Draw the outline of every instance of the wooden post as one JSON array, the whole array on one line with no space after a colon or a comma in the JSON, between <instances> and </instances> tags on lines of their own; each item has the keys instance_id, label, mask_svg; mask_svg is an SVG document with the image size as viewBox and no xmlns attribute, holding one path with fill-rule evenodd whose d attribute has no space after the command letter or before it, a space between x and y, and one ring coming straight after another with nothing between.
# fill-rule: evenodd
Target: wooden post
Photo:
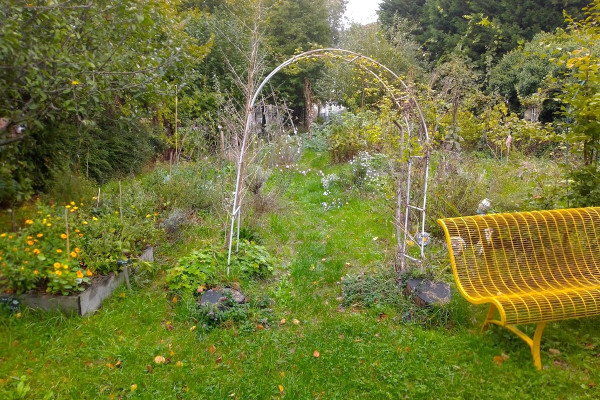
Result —
<instances>
[{"instance_id":1,"label":"wooden post","mask_svg":"<svg viewBox=\"0 0 600 400\"><path fill-rule=\"evenodd\" d=\"M68 214L68 210L69 209L65 208L65 216L66 236L66 247L67 255L67 259L69 262L71 258L70 255L70 236L69 231Z\"/></svg>"},{"instance_id":2,"label":"wooden post","mask_svg":"<svg viewBox=\"0 0 600 400\"><path fill-rule=\"evenodd\" d=\"M120 219L121 225L123 225L123 221L122 202L122 194L121 181L119 181L119 207Z\"/></svg>"}]
</instances>

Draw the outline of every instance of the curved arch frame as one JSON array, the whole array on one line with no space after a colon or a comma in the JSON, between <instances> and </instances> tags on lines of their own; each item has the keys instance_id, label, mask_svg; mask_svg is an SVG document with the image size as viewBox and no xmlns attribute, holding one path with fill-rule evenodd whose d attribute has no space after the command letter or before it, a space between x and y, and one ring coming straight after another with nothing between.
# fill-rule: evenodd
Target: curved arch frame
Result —
<instances>
[{"instance_id":1,"label":"curved arch frame","mask_svg":"<svg viewBox=\"0 0 600 400\"><path fill-rule=\"evenodd\" d=\"M229 267L231 259L234 230L237 221L237 242L239 247L239 239L241 219L241 206L242 200L241 193L242 172L245 152L250 134L251 120L251 112L263 88L281 70L294 63L304 59L330 57L337 58L349 63L354 63L358 60L365 60L386 72L407 91L416 108L424 135L423 141L425 145L429 143L429 133L423 113L416 99L410 95L410 88L400 77L386 66L371 58L354 51L337 48L322 48L304 52L290 58L279 65L263 80L255 91L246 111L246 119L240 152L237 164L236 185L233 204L232 208L230 230L228 238L228 265L227 274L229 274ZM397 107L401 110L402 106L400 99L396 97L390 85L377 73L365 65L357 64L362 70L373 76L392 97ZM422 208L411 206L421 210L421 233L424 234L425 212L427 197L427 185L429 166L428 156L426 161L423 203ZM411 162L409 158L409 169L407 184L404 230L405 236L408 231L408 216L410 200L410 187L411 183L410 174ZM405 244L402 244L403 255L407 258ZM423 244L421 244L421 257L424 256ZM405 115L405 124L409 125Z\"/></svg>"}]
</instances>

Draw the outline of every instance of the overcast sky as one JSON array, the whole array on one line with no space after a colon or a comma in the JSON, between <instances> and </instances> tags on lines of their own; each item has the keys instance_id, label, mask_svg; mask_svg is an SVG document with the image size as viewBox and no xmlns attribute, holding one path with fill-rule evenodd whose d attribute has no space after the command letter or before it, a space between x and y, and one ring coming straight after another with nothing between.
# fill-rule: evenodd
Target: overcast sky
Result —
<instances>
[{"instance_id":1,"label":"overcast sky","mask_svg":"<svg viewBox=\"0 0 600 400\"><path fill-rule=\"evenodd\" d=\"M382 0L348 0L345 16L350 22L355 22L363 24L374 22L377 20L377 16L376 12L379 4Z\"/></svg>"}]
</instances>

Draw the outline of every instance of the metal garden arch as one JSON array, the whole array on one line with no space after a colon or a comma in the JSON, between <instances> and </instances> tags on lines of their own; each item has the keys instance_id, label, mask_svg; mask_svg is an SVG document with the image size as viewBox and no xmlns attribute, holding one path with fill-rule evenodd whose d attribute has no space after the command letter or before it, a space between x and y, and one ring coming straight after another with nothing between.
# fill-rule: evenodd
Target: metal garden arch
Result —
<instances>
[{"instance_id":1,"label":"metal garden arch","mask_svg":"<svg viewBox=\"0 0 600 400\"><path fill-rule=\"evenodd\" d=\"M429 134L426 122L421 109L415 97L411 93L410 87L395 73L386 66L371 58L356 52L337 48L322 48L301 53L287 60L274 69L261 83L255 91L246 111L246 118L244 132L237 167L236 185L231 216L231 221L228 244L228 267L231 260L234 233L237 225L237 241L239 242L241 219L242 195L241 197L243 163L252 123L251 112L264 86L282 69L302 59L330 57L335 60L358 65L359 68L373 76L391 96L398 110L403 111L402 118L403 125L397 124L408 145L416 140L422 150L422 154L410 154L410 149L406 157L402 155L406 160L406 192L404 193L403 216L396 216L396 224L402 223L402 235L399 248L402 270L406 258L418 261L418 259L408 254L406 242L410 240L418 244L420 248L420 258L424 257L425 236L425 217L427 202L427 183L429 171L429 153L430 149ZM423 190L419 204L412 204L411 189L415 181L413 163L419 159L424 161L424 167L420 170L422 174ZM394 83L399 83L404 91L400 97L393 86L378 72L371 67L376 67L386 73L392 78ZM367 63L356 63L363 60Z\"/></svg>"}]
</instances>

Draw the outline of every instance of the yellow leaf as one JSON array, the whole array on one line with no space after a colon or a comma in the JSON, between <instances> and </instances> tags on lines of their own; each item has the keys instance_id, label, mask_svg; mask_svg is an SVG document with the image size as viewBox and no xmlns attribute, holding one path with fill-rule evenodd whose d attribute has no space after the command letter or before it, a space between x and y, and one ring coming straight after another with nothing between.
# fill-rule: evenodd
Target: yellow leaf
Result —
<instances>
[{"instance_id":1,"label":"yellow leaf","mask_svg":"<svg viewBox=\"0 0 600 400\"><path fill-rule=\"evenodd\" d=\"M313 353L313 357L318 358L320 357L320 352L317 350L316 349Z\"/></svg>"},{"instance_id":2,"label":"yellow leaf","mask_svg":"<svg viewBox=\"0 0 600 400\"><path fill-rule=\"evenodd\" d=\"M281 394L284 390L284 387L282 385L278 385L278 388Z\"/></svg>"},{"instance_id":3,"label":"yellow leaf","mask_svg":"<svg viewBox=\"0 0 600 400\"><path fill-rule=\"evenodd\" d=\"M165 357L159 355L154 358L154 362L157 364L161 364L165 362L166 361Z\"/></svg>"},{"instance_id":4,"label":"yellow leaf","mask_svg":"<svg viewBox=\"0 0 600 400\"><path fill-rule=\"evenodd\" d=\"M138 385L136 384L132 384L130 388L131 391L135 391L137 389Z\"/></svg>"}]
</instances>

